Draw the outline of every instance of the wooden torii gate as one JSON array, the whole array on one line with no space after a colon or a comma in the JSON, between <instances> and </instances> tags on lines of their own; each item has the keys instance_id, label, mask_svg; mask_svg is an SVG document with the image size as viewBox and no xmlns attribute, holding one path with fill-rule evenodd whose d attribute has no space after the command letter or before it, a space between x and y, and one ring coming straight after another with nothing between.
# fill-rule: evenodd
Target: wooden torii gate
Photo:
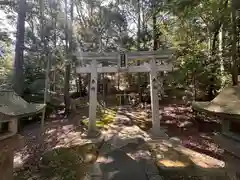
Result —
<instances>
[{"instance_id":1,"label":"wooden torii gate","mask_svg":"<svg viewBox=\"0 0 240 180\"><path fill-rule=\"evenodd\" d=\"M160 134L160 121L161 117L159 113L159 104L157 84L157 72L168 72L173 70L173 67L171 59L173 53L173 49L164 49L166 50L154 51L148 51L126 52L103 53L91 52L82 52L76 55L82 60L87 61L91 61L90 64L85 65L81 64L76 69L76 73L91 73L90 88L89 110L89 114L88 135L91 136L97 133L96 122L97 100L97 87L98 73L109 73L128 72L132 73L139 72L150 72L150 91L151 97L152 119L152 134L156 135ZM150 60L149 63L145 63L138 66L129 66L127 62L131 60ZM101 61L117 61L119 65L113 66L102 66L102 64L98 64L97 61Z\"/></svg>"}]
</instances>

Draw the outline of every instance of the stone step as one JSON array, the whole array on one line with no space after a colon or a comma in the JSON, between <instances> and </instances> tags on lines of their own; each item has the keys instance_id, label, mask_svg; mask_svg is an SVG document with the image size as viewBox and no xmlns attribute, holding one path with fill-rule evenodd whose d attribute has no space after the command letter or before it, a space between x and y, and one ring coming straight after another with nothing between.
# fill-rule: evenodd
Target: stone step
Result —
<instances>
[{"instance_id":1,"label":"stone step","mask_svg":"<svg viewBox=\"0 0 240 180\"><path fill-rule=\"evenodd\" d=\"M167 171L174 171L178 172L181 171L185 171L189 173L194 175L198 174L210 173L210 174L215 172L220 173L225 173L224 168L225 164L224 162L204 154L199 153L190 149L186 148L180 144L180 142L175 141L167 139L163 140L158 140L148 141L149 146L152 150L152 154L156 162L156 163L160 170Z\"/></svg>"},{"instance_id":2,"label":"stone step","mask_svg":"<svg viewBox=\"0 0 240 180\"><path fill-rule=\"evenodd\" d=\"M106 180L115 180L132 179L143 180L147 180L147 177L142 166L136 161L131 158L124 152L116 149L116 150L112 151L107 154L100 156L99 157L89 173L89 176L93 178L92 179L96 178Z\"/></svg>"}]
</instances>

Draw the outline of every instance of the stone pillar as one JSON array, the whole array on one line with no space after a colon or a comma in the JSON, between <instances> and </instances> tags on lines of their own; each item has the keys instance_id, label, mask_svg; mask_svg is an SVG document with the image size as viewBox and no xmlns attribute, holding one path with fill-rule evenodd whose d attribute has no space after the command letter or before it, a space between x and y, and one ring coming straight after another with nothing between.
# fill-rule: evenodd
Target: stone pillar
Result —
<instances>
[{"instance_id":1,"label":"stone pillar","mask_svg":"<svg viewBox=\"0 0 240 180\"><path fill-rule=\"evenodd\" d=\"M3 180L13 180L13 163L14 153L14 149L20 147L18 146L23 146L23 137L19 135L15 135L6 139L0 140L0 179Z\"/></svg>"},{"instance_id":2,"label":"stone pillar","mask_svg":"<svg viewBox=\"0 0 240 180\"><path fill-rule=\"evenodd\" d=\"M152 131L153 135L157 135L160 134L160 120L161 118L159 112L159 101L158 97L157 76L157 71L156 66L157 68L156 60L154 59L150 61L150 88L151 100L152 118Z\"/></svg>"},{"instance_id":3,"label":"stone pillar","mask_svg":"<svg viewBox=\"0 0 240 180\"><path fill-rule=\"evenodd\" d=\"M97 130L96 125L96 120L97 102L97 61L95 60L93 60L91 64L91 74L90 87L90 91L89 108L89 117L88 132L88 136L94 136Z\"/></svg>"}]
</instances>

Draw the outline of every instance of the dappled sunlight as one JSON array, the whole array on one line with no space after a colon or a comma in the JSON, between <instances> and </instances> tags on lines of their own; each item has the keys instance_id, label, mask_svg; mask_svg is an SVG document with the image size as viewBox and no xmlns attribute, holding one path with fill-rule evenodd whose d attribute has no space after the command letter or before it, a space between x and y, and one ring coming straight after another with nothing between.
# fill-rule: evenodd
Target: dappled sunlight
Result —
<instances>
[{"instance_id":1,"label":"dappled sunlight","mask_svg":"<svg viewBox=\"0 0 240 180\"><path fill-rule=\"evenodd\" d=\"M182 173L185 171L187 174L196 176L199 175L199 176L206 175L207 177L212 176L214 177L220 174L216 174L216 172L221 173L222 176L225 172L223 168L225 167L225 163L222 161L215 159L211 157L191 150L187 148L172 140L157 140L159 141L155 141L149 142L149 146L150 146L153 157L155 159L156 163L161 170L167 170L165 171L172 170L168 172L177 172Z\"/></svg>"},{"instance_id":2,"label":"dappled sunlight","mask_svg":"<svg viewBox=\"0 0 240 180\"><path fill-rule=\"evenodd\" d=\"M99 108L96 114L97 118L96 121L96 125L99 129L106 128L115 120L116 116L116 111L112 110L108 108ZM89 118L85 118L85 119L78 120L80 121L86 126L88 126L89 120Z\"/></svg>"},{"instance_id":3,"label":"dappled sunlight","mask_svg":"<svg viewBox=\"0 0 240 180\"><path fill-rule=\"evenodd\" d=\"M200 152L211 155L212 156L219 159L222 159L223 149L222 150L211 137L211 136L204 134L203 135L202 133L197 136L190 136L182 140L182 144L186 147L190 148L199 152Z\"/></svg>"},{"instance_id":4,"label":"dappled sunlight","mask_svg":"<svg viewBox=\"0 0 240 180\"><path fill-rule=\"evenodd\" d=\"M148 160L154 159L159 168L167 169L189 169L200 173L204 169L208 169L212 171L214 169L220 169L224 167L224 162L205 155L210 153L221 154L220 148L212 141L212 131L200 132L199 127L200 124L193 120L192 113L190 109L181 105L179 107L175 104L173 108L171 104L162 108L163 118L160 124L166 126L167 132L170 137L176 137L174 141L171 140L153 141L148 131L151 126L151 111L140 110L136 111L130 107L122 109L116 116L116 121L110 122L106 128L101 129L101 132L105 139L110 145L100 149L100 155L98 159L96 154L87 151L79 160L91 164L97 159L97 162L104 164L108 167L114 166L118 160L111 156L106 157L101 151L110 153L112 151L120 150L125 152L129 162L138 166L138 162L141 162L143 159ZM58 122L55 117L53 121L49 121L46 123L45 134L44 152L51 152L50 158L54 158L53 153L57 152L61 149L66 149L66 154L71 153L77 149L70 147L75 146L83 146L91 143L94 141L85 138L86 131L75 124L76 119L78 121L86 115L82 115L76 114L77 117L73 116L73 122L61 117ZM35 152L30 152L30 149L21 149L27 151L25 156L18 151L15 155L15 163L24 167L29 160L33 156ZM43 167L45 168L45 174L51 176L50 172L52 167L48 160ZM69 172L67 169L71 169L71 165L67 163L63 166L68 168L53 176L58 178L58 174ZM120 170L111 170L111 172L117 176L123 172ZM77 171L75 166L72 173L70 172L71 176L77 176L76 171ZM37 136L31 136L33 143L37 140ZM61 159L68 159L68 156L60 155ZM53 161L57 164L63 162L59 162L55 158ZM140 129L142 124L145 128L144 131ZM109 115L105 115L104 118L108 119ZM201 171L195 170L200 167ZM146 147L144 142L148 142ZM81 168L82 164L77 167ZM110 113L111 118L114 117ZM65 154L65 150L61 150ZM219 157L217 155L212 157Z\"/></svg>"},{"instance_id":5,"label":"dappled sunlight","mask_svg":"<svg viewBox=\"0 0 240 180\"><path fill-rule=\"evenodd\" d=\"M192 124L192 122L186 121L182 122L178 125L178 127L182 128L185 127L193 125Z\"/></svg>"},{"instance_id":6,"label":"dappled sunlight","mask_svg":"<svg viewBox=\"0 0 240 180\"><path fill-rule=\"evenodd\" d=\"M159 166L162 165L166 167L175 167L180 168L178 167L184 168L182 167L186 167L190 164L185 164L182 162L179 161L165 160L166 159L158 161L158 164Z\"/></svg>"},{"instance_id":7,"label":"dappled sunlight","mask_svg":"<svg viewBox=\"0 0 240 180\"><path fill-rule=\"evenodd\" d=\"M144 149L145 150L136 150L136 152L130 152L126 154L134 160L139 160L144 159L151 160L151 154L148 150Z\"/></svg>"},{"instance_id":8,"label":"dappled sunlight","mask_svg":"<svg viewBox=\"0 0 240 180\"><path fill-rule=\"evenodd\" d=\"M166 126L167 134L171 137L179 137L181 140L184 146L188 147L201 153L204 153L214 157L222 159L221 155L223 152L216 143L212 140L212 136L214 136L214 132L218 132L220 130L220 126L219 121L214 118L211 119L204 116L201 118L204 120L200 120L194 117L193 113L190 106L187 106L183 104L166 104L160 109L163 109L163 117L161 123L165 128Z\"/></svg>"},{"instance_id":9,"label":"dappled sunlight","mask_svg":"<svg viewBox=\"0 0 240 180\"><path fill-rule=\"evenodd\" d=\"M89 139L82 138L85 136L84 132L76 130L73 125L66 125L61 127L60 127L55 131L50 130L51 133L52 131L52 135L50 132L46 138L45 142L50 146L48 146L51 150L51 148L68 147L75 145L79 145L84 144L91 142ZM52 146L53 145L55 146Z\"/></svg>"},{"instance_id":10,"label":"dappled sunlight","mask_svg":"<svg viewBox=\"0 0 240 180\"><path fill-rule=\"evenodd\" d=\"M15 153L14 158L14 168L19 168L23 167L23 166L25 162L29 157L31 155L27 154L23 153L25 154L21 153L24 151L27 151L25 150L21 150L23 151L21 152L19 152Z\"/></svg>"},{"instance_id":11,"label":"dappled sunlight","mask_svg":"<svg viewBox=\"0 0 240 180\"><path fill-rule=\"evenodd\" d=\"M65 148L63 147L55 149L51 151L46 152L43 156L42 161L41 172L42 170L42 176L46 178L52 178L57 176L64 177L65 175L65 179L71 179L82 178L84 177L89 166L91 164L96 160L96 147L92 147L94 146L90 144L89 145L79 146L74 146L70 148Z\"/></svg>"},{"instance_id":12,"label":"dappled sunlight","mask_svg":"<svg viewBox=\"0 0 240 180\"><path fill-rule=\"evenodd\" d=\"M142 137L146 140L150 140L151 139L149 135L148 133L147 135L147 133L143 131L139 131L137 126L133 126L129 127L125 127L122 131L119 132L118 136L120 137L122 136L128 138L135 138L139 137L143 138Z\"/></svg>"},{"instance_id":13,"label":"dappled sunlight","mask_svg":"<svg viewBox=\"0 0 240 180\"><path fill-rule=\"evenodd\" d=\"M159 167L164 169L167 168L172 168L187 167L191 165L191 161L188 159L189 158L174 150L171 143L167 143L167 144L163 142L156 142L154 143L150 143L150 147L152 151L156 162Z\"/></svg>"},{"instance_id":14,"label":"dappled sunlight","mask_svg":"<svg viewBox=\"0 0 240 180\"><path fill-rule=\"evenodd\" d=\"M38 158L41 158L35 155L40 153L38 152L46 151L60 147L67 147L71 145L78 144L82 144L87 143L81 139L81 136L82 132L73 125L71 121L62 118L62 116L58 116L58 120L56 116L52 119L47 119L45 124L44 141L43 148L45 149L40 148L39 143L40 139L39 138L39 134L40 124L37 123L31 124L25 128L23 132L25 140L25 145L22 149L17 149L14 155L14 165L17 169L17 167L26 166L30 166L38 163Z\"/></svg>"},{"instance_id":15,"label":"dappled sunlight","mask_svg":"<svg viewBox=\"0 0 240 180\"><path fill-rule=\"evenodd\" d=\"M114 144L115 148L120 148L130 143L136 144L140 143L141 139L148 140L150 139L150 137L147 133L139 131L139 128L136 126L125 126L121 127L112 125L113 126L109 127L107 131L103 131L103 133L105 136L105 138L110 140L110 143Z\"/></svg>"},{"instance_id":16,"label":"dappled sunlight","mask_svg":"<svg viewBox=\"0 0 240 180\"><path fill-rule=\"evenodd\" d=\"M215 132L218 132L220 126L219 121L214 118L211 119L204 116L202 117L203 121L195 118L192 111L191 107L183 104L176 104L178 103L172 104L168 104L160 105L160 112L162 112L163 117L161 120L161 125L167 130L166 133L171 137L178 137L183 145L184 146L200 153L203 153L208 155L219 159L223 159L223 150L216 143L212 138ZM140 113L142 112L146 112L146 107L142 109L138 107L139 108L130 108L124 112L128 115L130 115L134 123L147 132L151 127L151 119L149 120L147 119L151 118L151 111L150 107L147 107L149 113ZM166 151L166 147L160 146L160 151ZM148 114L144 119L143 114L144 114ZM203 167L207 165L202 164ZM141 116L141 118L138 117Z\"/></svg>"},{"instance_id":17,"label":"dappled sunlight","mask_svg":"<svg viewBox=\"0 0 240 180\"><path fill-rule=\"evenodd\" d=\"M110 157L106 158L105 156L99 156L98 159L98 163L103 163L108 164L106 163L111 163L115 160L114 159Z\"/></svg>"},{"instance_id":18,"label":"dappled sunlight","mask_svg":"<svg viewBox=\"0 0 240 180\"><path fill-rule=\"evenodd\" d=\"M167 120L166 119L165 124L176 124L177 121L171 120Z\"/></svg>"},{"instance_id":19,"label":"dappled sunlight","mask_svg":"<svg viewBox=\"0 0 240 180\"><path fill-rule=\"evenodd\" d=\"M186 148L182 146L178 146L177 148L176 146L176 150L180 152L189 157L190 160L196 165L202 168L223 168L225 165L226 164L222 161L212 158L212 157L201 154Z\"/></svg>"},{"instance_id":20,"label":"dappled sunlight","mask_svg":"<svg viewBox=\"0 0 240 180\"><path fill-rule=\"evenodd\" d=\"M51 130L46 130L45 134L48 135L50 135L56 132L56 129L49 129Z\"/></svg>"},{"instance_id":21,"label":"dappled sunlight","mask_svg":"<svg viewBox=\"0 0 240 180\"><path fill-rule=\"evenodd\" d=\"M14 159L15 175L19 177L34 177L43 176L48 179L61 177L65 175L70 177L67 179L75 179L75 177L81 177L85 176L86 171L89 165L93 163L96 159L97 151L97 147L94 145L92 140L83 138L83 133L82 129L74 125L74 121L70 119L63 119L60 116L58 122L55 117L52 121L52 119L47 119L45 124L44 143L41 147L39 144L39 139L38 134L40 126L31 125L32 128L27 128L23 133L28 134L25 136L26 142L24 148L19 149L15 152Z\"/></svg>"}]
</instances>

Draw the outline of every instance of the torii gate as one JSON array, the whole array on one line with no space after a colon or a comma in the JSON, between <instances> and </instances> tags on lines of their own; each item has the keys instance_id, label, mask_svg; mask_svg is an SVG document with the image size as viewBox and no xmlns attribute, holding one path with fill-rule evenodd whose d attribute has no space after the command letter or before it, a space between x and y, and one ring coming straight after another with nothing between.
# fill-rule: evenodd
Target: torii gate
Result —
<instances>
[{"instance_id":1,"label":"torii gate","mask_svg":"<svg viewBox=\"0 0 240 180\"><path fill-rule=\"evenodd\" d=\"M88 135L91 136L97 132L96 123L97 99L97 87L98 73L109 73L128 72L132 73L139 72L150 72L150 90L151 98L152 120L152 132L155 136L161 134L160 129L160 121L161 117L159 113L159 105L157 85L157 72L162 72L166 71L168 72L173 70L173 66L171 60L172 55L174 51L171 49L164 49L166 50L154 51L148 51L126 52L120 52L108 53L86 52L82 52L77 56L84 60L91 61L90 65L81 65L76 68L76 73L91 73L90 90L89 108L89 112ZM115 66L108 66L104 67L96 62L100 60L103 61L118 60L118 65L114 67ZM128 66L128 60L150 60L150 62L137 66Z\"/></svg>"}]
</instances>

